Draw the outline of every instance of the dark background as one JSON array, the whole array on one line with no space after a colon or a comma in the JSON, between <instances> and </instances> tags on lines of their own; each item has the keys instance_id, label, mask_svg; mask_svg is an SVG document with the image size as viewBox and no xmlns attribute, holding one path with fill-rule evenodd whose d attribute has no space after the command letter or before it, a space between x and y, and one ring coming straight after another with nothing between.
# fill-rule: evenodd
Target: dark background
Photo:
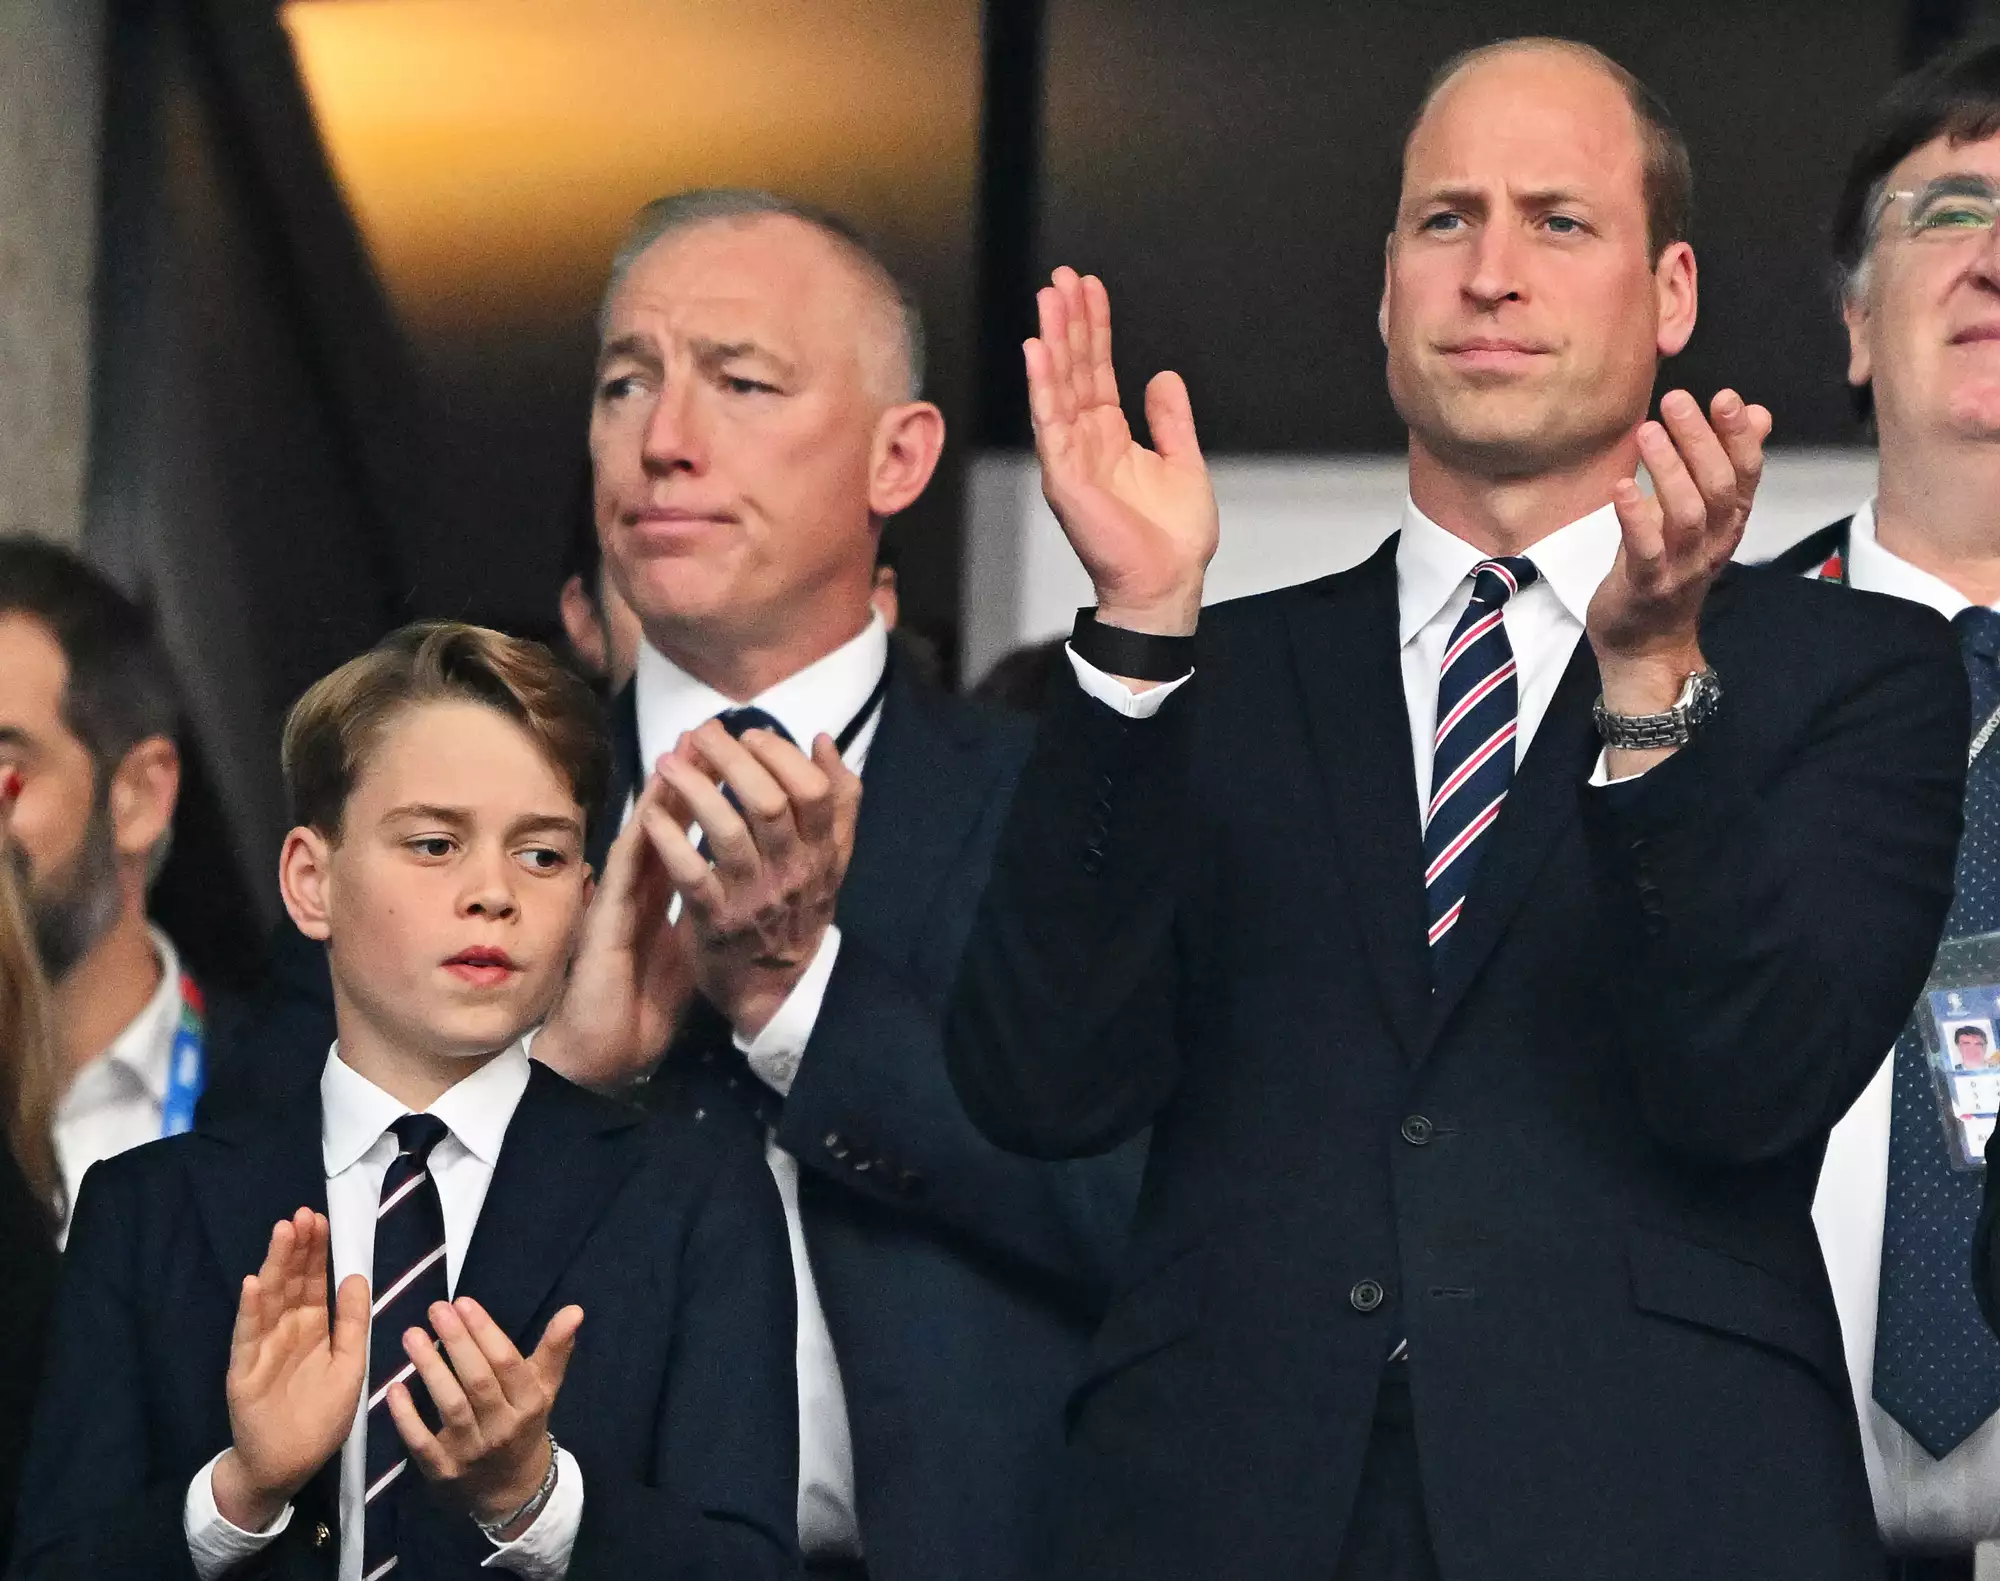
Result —
<instances>
[{"instance_id":1,"label":"dark background","mask_svg":"<svg viewBox=\"0 0 2000 1581\"><path fill-rule=\"evenodd\" d=\"M696 183L765 184L845 209L876 235L925 303L933 385L955 441L928 497L892 527L909 617L955 651L964 458L1025 439L1018 341L1031 327L1033 287L1057 261L1100 271L1113 288L1127 390L1164 365L1188 375L1209 452L1394 451L1402 438L1384 395L1374 317L1402 129L1433 67L1460 47L1538 31L1595 42L1650 82L1680 119L1695 156L1702 323L1670 377L1703 391L1728 381L1775 409L1781 443L1855 443L1828 280L1826 221L1858 119L1901 68L1992 15L1976 0L1693 0L1680 3L1254 0L517 0L503 6L428 0L111 0L87 546L156 604L189 695L195 768L185 824L158 906L169 928L240 950L271 918L268 861L282 828L274 744L283 709L309 681L403 618L445 613L539 634L551 629L564 516L581 461L594 305L622 217L657 192ZM603 170L524 168L514 202L506 156L446 124L454 104L541 117L551 141L610 102L630 112L604 146ZM377 27L375 51L334 68L295 43L331 19ZM349 146L355 104L406 129L408 159L360 159ZM395 88L399 24L431 30L432 79ZM773 152L724 113L736 97L797 127ZM548 31L496 67L489 29L527 18ZM498 190L499 229L467 227L463 205ZM588 64L595 30L623 42ZM464 47L436 35L458 16Z\"/></svg>"}]
</instances>

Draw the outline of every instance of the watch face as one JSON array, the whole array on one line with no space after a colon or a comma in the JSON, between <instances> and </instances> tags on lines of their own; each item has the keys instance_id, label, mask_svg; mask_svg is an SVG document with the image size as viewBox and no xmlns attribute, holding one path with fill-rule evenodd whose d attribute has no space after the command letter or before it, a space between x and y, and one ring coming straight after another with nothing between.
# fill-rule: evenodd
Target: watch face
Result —
<instances>
[{"instance_id":1,"label":"watch face","mask_svg":"<svg viewBox=\"0 0 2000 1581\"><path fill-rule=\"evenodd\" d=\"M1690 724L1699 724L1711 717L1719 704L1721 693L1719 683L1712 671L1700 671L1689 677L1687 693L1681 706L1685 717Z\"/></svg>"}]
</instances>

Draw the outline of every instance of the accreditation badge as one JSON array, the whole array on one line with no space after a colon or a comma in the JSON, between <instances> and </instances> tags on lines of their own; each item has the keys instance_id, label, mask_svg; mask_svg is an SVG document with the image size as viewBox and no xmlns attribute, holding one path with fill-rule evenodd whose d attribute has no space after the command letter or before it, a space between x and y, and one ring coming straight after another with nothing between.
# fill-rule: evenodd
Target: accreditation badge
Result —
<instances>
[{"instance_id":1,"label":"accreditation badge","mask_svg":"<svg viewBox=\"0 0 2000 1581\"><path fill-rule=\"evenodd\" d=\"M1987 933L1942 943L1919 1003L1917 1019L1924 1043L1949 1161L1955 1170L1983 1171L1985 1148L2000 1109L2000 1050L1995 1028L2000 1026L2000 933Z\"/></svg>"}]
</instances>

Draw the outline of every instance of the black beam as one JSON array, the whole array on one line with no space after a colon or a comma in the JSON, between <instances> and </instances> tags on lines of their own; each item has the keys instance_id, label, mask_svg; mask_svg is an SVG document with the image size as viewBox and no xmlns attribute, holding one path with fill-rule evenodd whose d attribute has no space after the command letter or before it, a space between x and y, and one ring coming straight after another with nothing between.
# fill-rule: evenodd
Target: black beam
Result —
<instances>
[{"instance_id":1,"label":"black beam","mask_svg":"<svg viewBox=\"0 0 2000 1581\"><path fill-rule=\"evenodd\" d=\"M984 93L980 150L977 380L974 395L974 437L981 447L1025 447L1030 437L1019 343L1032 329L1042 135L1045 0L986 0L983 11L983 61Z\"/></svg>"}]
</instances>

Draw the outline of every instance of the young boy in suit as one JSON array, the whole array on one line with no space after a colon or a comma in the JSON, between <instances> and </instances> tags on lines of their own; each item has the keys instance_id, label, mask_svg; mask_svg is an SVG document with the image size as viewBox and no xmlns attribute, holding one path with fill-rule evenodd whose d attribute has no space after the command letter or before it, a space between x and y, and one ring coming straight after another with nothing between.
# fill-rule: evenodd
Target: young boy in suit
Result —
<instances>
[{"instance_id":1,"label":"young boy in suit","mask_svg":"<svg viewBox=\"0 0 2000 1581\"><path fill-rule=\"evenodd\" d=\"M592 881L582 853L608 754L594 701L542 648L473 627L433 623L404 629L311 688L287 721L283 765L296 819L280 858L283 899L302 933L328 943L339 1037L322 1068L272 1077L272 1101L97 1166L81 1190L20 1512L17 1569L22 1578L306 1577L375 1581L384 1577L763 1578L792 1572L796 1452L793 1289L782 1212L768 1174L686 1123L648 1121L529 1062L526 1042L560 986ZM638 833L607 864L611 882L630 881Z\"/></svg>"}]
</instances>

